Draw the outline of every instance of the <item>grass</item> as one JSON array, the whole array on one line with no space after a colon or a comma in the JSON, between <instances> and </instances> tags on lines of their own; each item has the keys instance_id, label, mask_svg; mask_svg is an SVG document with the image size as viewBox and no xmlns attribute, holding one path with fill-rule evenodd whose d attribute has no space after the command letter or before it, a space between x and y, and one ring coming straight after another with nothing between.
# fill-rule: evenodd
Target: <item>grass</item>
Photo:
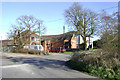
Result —
<instances>
[{"instance_id":1,"label":"grass","mask_svg":"<svg viewBox=\"0 0 120 80\"><path fill-rule=\"evenodd\" d=\"M52 53L63 54L70 53L74 53L71 51L68 51L64 52L60 52L62 53L58 52L49 52Z\"/></svg>"},{"instance_id":2,"label":"grass","mask_svg":"<svg viewBox=\"0 0 120 80\"><path fill-rule=\"evenodd\" d=\"M84 50L76 51L67 51L62 53L58 52L50 52L53 53L63 54L70 53L77 53L88 52L95 51L99 49L92 49L92 48L86 51Z\"/></svg>"}]
</instances>

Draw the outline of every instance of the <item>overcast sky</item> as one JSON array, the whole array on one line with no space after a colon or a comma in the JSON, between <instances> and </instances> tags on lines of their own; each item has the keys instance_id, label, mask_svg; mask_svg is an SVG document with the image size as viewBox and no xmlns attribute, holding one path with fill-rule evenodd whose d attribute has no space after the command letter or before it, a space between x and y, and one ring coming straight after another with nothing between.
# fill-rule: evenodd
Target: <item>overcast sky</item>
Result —
<instances>
[{"instance_id":1,"label":"overcast sky","mask_svg":"<svg viewBox=\"0 0 120 80\"><path fill-rule=\"evenodd\" d=\"M35 17L36 18L43 20L43 24L47 27L47 33L46 31L45 35L51 35L62 34L63 32L63 27L65 24L66 30L67 33L69 31L68 27L65 23L64 14L65 9L67 9L74 3L72 2L3 2L2 5L2 23L0 28L0 32L3 37L4 40L6 37L5 35L9 30L11 26L11 24L16 24L16 19L21 16L24 15L29 15L27 16L31 15ZM118 3L116 2L80 2L79 4L83 6L83 8L87 8L92 10L96 12L96 13L100 13L103 9L106 9L106 11L109 15L110 14L117 11L119 9L115 6L118 6ZM94 40L98 38L96 37L95 37Z\"/></svg>"}]
</instances>

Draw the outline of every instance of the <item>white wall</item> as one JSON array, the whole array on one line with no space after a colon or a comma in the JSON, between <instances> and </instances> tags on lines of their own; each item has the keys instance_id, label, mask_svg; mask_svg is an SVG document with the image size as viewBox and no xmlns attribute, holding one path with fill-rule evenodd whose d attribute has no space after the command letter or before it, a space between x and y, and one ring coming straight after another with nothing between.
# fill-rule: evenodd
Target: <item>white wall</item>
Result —
<instances>
[{"instance_id":1,"label":"white wall","mask_svg":"<svg viewBox=\"0 0 120 80\"><path fill-rule=\"evenodd\" d=\"M77 44L78 45L84 43L84 41L81 35L77 35L76 38L77 42L76 40ZM93 38L90 37L90 46L91 44L93 49ZM89 45L89 37L86 38L87 44L87 49ZM78 47L79 49L79 46Z\"/></svg>"}]
</instances>

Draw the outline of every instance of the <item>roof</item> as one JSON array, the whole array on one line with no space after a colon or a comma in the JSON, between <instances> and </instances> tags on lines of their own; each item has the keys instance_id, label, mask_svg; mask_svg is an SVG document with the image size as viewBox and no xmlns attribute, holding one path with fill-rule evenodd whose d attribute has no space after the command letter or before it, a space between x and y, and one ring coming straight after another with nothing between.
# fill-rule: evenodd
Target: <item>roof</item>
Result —
<instances>
[{"instance_id":1,"label":"roof","mask_svg":"<svg viewBox=\"0 0 120 80\"><path fill-rule=\"evenodd\" d=\"M31 31L27 30L24 31L20 33L23 35L28 34L29 33L33 33L30 35L35 36L39 36L37 34Z\"/></svg>"},{"instance_id":2,"label":"roof","mask_svg":"<svg viewBox=\"0 0 120 80\"><path fill-rule=\"evenodd\" d=\"M43 41L46 40L52 40L50 41L57 40L71 40L71 39L73 35L73 31L69 32L63 34L55 35L51 35L41 36L41 37Z\"/></svg>"},{"instance_id":3,"label":"roof","mask_svg":"<svg viewBox=\"0 0 120 80\"><path fill-rule=\"evenodd\" d=\"M50 41L59 40L71 40L72 37L74 33L74 31L71 31L63 34L55 35L47 35L41 36L42 40L42 41L47 40L52 40ZM30 30L26 30L21 33L23 34L27 34L29 31ZM30 36L40 36L34 33ZM32 31L30 31L30 32L31 32Z\"/></svg>"},{"instance_id":4,"label":"roof","mask_svg":"<svg viewBox=\"0 0 120 80\"><path fill-rule=\"evenodd\" d=\"M14 41L12 40L2 40L2 45L4 46L12 43Z\"/></svg>"},{"instance_id":5,"label":"roof","mask_svg":"<svg viewBox=\"0 0 120 80\"><path fill-rule=\"evenodd\" d=\"M2 40L2 43L6 43L11 42L14 40Z\"/></svg>"}]
</instances>

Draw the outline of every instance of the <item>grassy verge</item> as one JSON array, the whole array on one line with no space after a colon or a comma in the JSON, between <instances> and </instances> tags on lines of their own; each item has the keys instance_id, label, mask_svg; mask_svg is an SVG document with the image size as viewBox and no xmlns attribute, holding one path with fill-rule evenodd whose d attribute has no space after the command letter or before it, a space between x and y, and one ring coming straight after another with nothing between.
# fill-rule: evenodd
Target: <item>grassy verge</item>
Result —
<instances>
[{"instance_id":1,"label":"grassy verge","mask_svg":"<svg viewBox=\"0 0 120 80\"><path fill-rule=\"evenodd\" d=\"M79 52L77 53L88 52L99 50L97 49L91 49L87 51L82 50L78 51L72 51L60 52L62 53L58 52L50 52L53 53L60 53L61 54L72 53Z\"/></svg>"},{"instance_id":2,"label":"grassy verge","mask_svg":"<svg viewBox=\"0 0 120 80\"><path fill-rule=\"evenodd\" d=\"M89 65L88 67L88 65L83 63L84 62L77 62L70 60L66 62L67 66L68 66L73 69L81 71L89 74L89 75L101 78L111 80L120 80L120 73L116 72L118 71L114 69L108 69L101 67L93 66Z\"/></svg>"},{"instance_id":3,"label":"grassy verge","mask_svg":"<svg viewBox=\"0 0 120 80\"><path fill-rule=\"evenodd\" d=\"M52 53L63 54L70 53L74 53L71 51L67 51L65 52L49 52Z\"/></svg>"}]
</instances>

